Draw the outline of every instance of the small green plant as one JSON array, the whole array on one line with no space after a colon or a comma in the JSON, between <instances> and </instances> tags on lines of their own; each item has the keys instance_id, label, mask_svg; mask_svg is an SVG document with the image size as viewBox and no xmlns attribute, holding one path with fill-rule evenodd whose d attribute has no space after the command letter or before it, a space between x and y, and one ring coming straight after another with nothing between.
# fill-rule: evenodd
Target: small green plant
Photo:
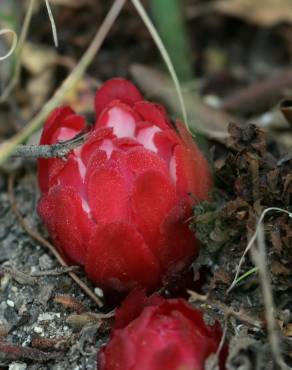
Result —
<instances>
[{"instance_id":1,"label":"small green plant","mask_svg":"<svg viewBox=\"0 0 292 370\"><path fill-rule=\"evenodd\" d=\"M193 79L192 65L191 60L191 53L190 49L183 15L182 4L181 0L151 0L151 7L156 24L162 40L169 54L180 81L183 82L187 82Z\"/></svg>"}]
</instances>

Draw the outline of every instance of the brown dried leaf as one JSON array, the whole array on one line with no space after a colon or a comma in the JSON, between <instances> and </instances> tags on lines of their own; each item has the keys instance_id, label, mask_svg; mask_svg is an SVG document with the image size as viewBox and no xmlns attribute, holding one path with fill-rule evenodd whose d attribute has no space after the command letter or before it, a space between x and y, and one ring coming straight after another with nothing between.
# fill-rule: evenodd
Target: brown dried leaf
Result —
<instances>
[{"instance_id":1,"label":"brown dried leaf","mask_svg":"<svg viewBox=\"0 0 292 370\"><path fill-rule=\"evenodd\" d=\"M189 125L191 129L212 139L219 141L224 141L228 136L228 124L235 121L234 117L219 109L212 108L205 103L197 96L189 91L183 91L184 102L188 113ZM181 109L172 81L164 74L152 68L150 68L144 65L136 64L131 66L130 71L134 79L138 84L151 98L160 100L169 106L170 109L176 116L181 115Z\"/></svg>"},{"instance_id":2,"label":"brown dried leaf","mask_svg":"<svg viewBox=\"0 0 292 370\"><path fill-rule=\"evenodd\" d=\"M282 275L289 276L290 274L290 269L286 268L283 264L277 261L273 261L271 265L271 270L274 275Z\"/></svg>"},{"instance_id":3,"label":"brown dried leaf","mask_svg":"<svg viewBox=\"0 0 292 370\"><path fill-rule=\"evenodd\" d=\"M31 342L32 347L42 350L46 350L50 351L55 350L65 350L69 348L72 344L73 335L69 337L48 338L36 337L32 338L32 344Z\"/></svg>"},{"instance_id":4,"label":"brown dried leaf","mask_svg":"<svg viewBox=\"0 0 292 370\"><path fill-rule=\"evenodd\" d=\"M24 359L31 360L39 362L45 362L54 359L60 359L62 353L58 352L51 352L49 353L41 351L40 350L28 347L24 347L8 343L0 340L0 359L5 360L15 360Z\"/></svg>"},{"instance_id":5,"label":"brown dried leaf","mask_svg":"<svg viewBox=\"0 0 292 370\"><path fill-rule=\"evenodd\" d=\"M229 285L232 281L230 274L222 268L220 268L220 269L214 272L213 280L214 282L217 281L224 284Z\"/></svg>"},{"instance_id":6,"label":"brown dried leaf","mask_svg":"<svg viewBox=\"0 0 292 370\"><path fill-rule=\"evenodd\" d=\"M4 324L0 324L0 337L5 337L7 336L9 332L9 328L8 325L3 323Z\"/></svg>"},{"instance_id":7,"label":"brown dried leaf","mask_svg":"<svg viewBox=\"0 0 292 370\"><path fill-rule=\"evenodd\" d=\"M292 323L291 323L287 324L287 325L283 327L282 332L285 336L290 337L292 337Z\"/></svg>"},{"instance_id":8,"label":"brown dried leaf","mask_svg":"<svg viewBox=\"0 0 292 370\"><path fill-rule=\"evenodd\" d=\"M290 98L285 98L287 99L283 99L280 103L280 110L286 119L289 123L291 126L292 124L292 99Z\"/></svg>"},{"instance_id":9,"label":"brown dried leaf","mask_svg":"<svg viewBox=\"0 0 292 370\"><path fill-rule=\"evenodd\" d=\"M73 314L68 316L66 320L67 323L72 326L75 330L79 330L83 328L84 327L94 325L101 325L103 320L107 319L111 319L114 315L113 311L107 314L98 314L91 312L87 312L79 315Z\"/></svg>"},{"instance_id":10,"label":"brown dried leaf","mask_svg":"<svg viewBox=\"0 0 292 370\"><path fill-rule=\"evenodd\" d=\"M42 73L49 68L54 67L57 61L58 55L55 49L53 48L46 47L40 44L36 44L26 41L23 46L22 57L22 63L26 68L32 75L38 75Z\"/></svg>"},{"instance_id":11,"label":"brown dried leaf","mask_svg":"<svg viewBox=\"0 0 292 370\"><path fill-rule=\"evenodd\" d=\"M280 227L275 228L277 229L272 230L271 235L271 241L274 248L277 253L281 253L282 247L281 237L280 232Z\"/></svg>"},{"instance_id":12,"label":"brown dried leaf","mask_svg":"<svg viewBox=\"0 0 292 370\"><path fill-rule=\"evenodd\" d=\"M69 308L79 313L84 312L86 308L81 302L73 297L66 295L59 294L54 297L54 302L57 303L62 304L65 308Z\"/></svg>"},{"instance_id":13,"label":"brown dried leaf","mask_svg":"<svg viewBox=\"0 0 292 370\"><path fill-rule=\"evenodd\" d=\"M101 323L101 319L95 316L95 314L88 312L90 313L86 313L78 315L77 315L74 314L67 317L66 322L76 330L79 330L86 326L96 324L100 325Z\"/></svg>"},{"instance_id":14,"label":"brown dried leaf","mask_svg":"<svg viewBox=\"0 0 292 370\"><path fill-rule=\"evenodd\" d=\"M215 3L215 10L225 14L242 18L250 22L258 24L262 26L272 26L284 22L292 22L292 0L224 0L220 0Z\"/></svg>"},{"instance_id":15,"label":"brown dried leaf","mask_svg":"<svg viewBox=\"0 0 292 370\"><path fill-rule=\"evenodd\" d=\"M255 126L255 125L251 124L243 128L231 122L228 128L228 131L230 135L229 142L230 147L237 151L250 150L254 150L260 154L264 154L266 151L266 131Z\"/></svg>"},{"instance_id":16,"label":"brown dried leaf","mask_svg":"<svg viewBox=\"0 0 292 370\"><path fill-rule=\"evenodd\" d=\"M78 8L87 5L93 4L93 0L50 0L50 3L56 5L60 5L69 7L74 8Z\"/></svg>"},{"instance_id":17,"label":"brown dried leaf","mask_svg":"<svg viewBox=\"0 0 292 370\"><path fill-rule=\"evenodd\" d=\"M224 98L221 104L222 109L235 114L247 115L265 112L278 104L279 100L285 96L285 91L291 89L292 85L292 68L284 68L277 72L272 74L264 80L258 80L243 88L243 87ZM271 114L276 118L276 112L278 112L278 127L289 128L289 124L285 124L284 118L279 119L281 115L277 106L275 111ZM273 121L272 117L269 118ZM288 111L287 107L285 111ZM284 114L283 109L282 112ZM257 120L256 123L258 125Z\"/></svg>"}]
</instances>

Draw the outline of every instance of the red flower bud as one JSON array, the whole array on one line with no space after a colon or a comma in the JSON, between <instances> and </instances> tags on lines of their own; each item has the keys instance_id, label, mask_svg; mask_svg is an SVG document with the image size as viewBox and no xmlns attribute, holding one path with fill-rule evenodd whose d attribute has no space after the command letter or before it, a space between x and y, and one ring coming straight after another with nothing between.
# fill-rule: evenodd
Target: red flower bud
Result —
<instances>
[{"instance_id":1,"label":"red flower bud","mask_svg":"<svg viewBox=\"0 0 292 370\"><path fill-rule=\"evenodd\" d=\"M182 124L178 123L179 135L170 123L164 109L159 105L145 101L132 83L122 79L114 79L105 83L97 92L95 101L96 117L95 126L90 130L89 138L83 146L72 151L65 162L63 159L39 159L39 185L43 194L38 206L38 212L46 225L55 244L69 259L84 266L89 277L99 286L122 291L131 289L136 286L154 288L162 284L163 280L172 274L180 271L188 265L197 254L197 243L186 222L191 213L191 206L195 200L206 199L211 185L211 179L207 162L194 143ZM52 113L45 124L40 143L51 144L70 139L86 129L85 120L68 107L60 107Z\"/></svg>"},{"instance_id":2,"label":"red flower bud","mask_svg":"<svg viewBox=\"0 0 292 370\"><path fill-rule=\"evenodd\" d=\"M204 322L202 313L190 305L183 299L166 299L156 296L148 298L140 291L133 291L124 302L121 308L116 313L116 326L112 332L110 341L98 354L98 370L203 370L205 361L209 355L217 351L222 335L219 323L215 323L214 326L207 326ZM224 347L219 357L220 370L226 369L224 365L228 349Z\"/></svg>"}]
</instances>

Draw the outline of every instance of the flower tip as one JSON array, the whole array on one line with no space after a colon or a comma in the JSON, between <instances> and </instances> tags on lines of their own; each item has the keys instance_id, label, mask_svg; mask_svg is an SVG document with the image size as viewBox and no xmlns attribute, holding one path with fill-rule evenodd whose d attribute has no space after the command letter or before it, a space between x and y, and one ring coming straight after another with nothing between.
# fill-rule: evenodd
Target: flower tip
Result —
<instances>
[{"instance_id":1,"label":"flower tip","mask_svg":"<svg viewBox=\"0 0 292 370\"><path fill-rule=\"evenodd\" d=\"M95 106L96 116L98 117L103 110L110 102L115 100L119 100L123 103L130 105L128 106L133 106L137 102L143 99L139 91L133 83L125 79L121 78L114 78L107 81L97 90L95 98Z\"/></svg>"}]
</instances>

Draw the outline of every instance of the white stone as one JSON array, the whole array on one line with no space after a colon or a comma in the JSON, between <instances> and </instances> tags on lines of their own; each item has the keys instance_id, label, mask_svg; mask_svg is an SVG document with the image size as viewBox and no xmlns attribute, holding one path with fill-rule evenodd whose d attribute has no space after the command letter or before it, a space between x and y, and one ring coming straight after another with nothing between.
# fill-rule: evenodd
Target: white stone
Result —
<instances>
[{"instance_id":1,"label":"white stone","mask_svg":"<svg viewBox=\"0 0 292 370\"><path fill-rule=\"evenodd\" d=\"M98 297L103 298L104 294L102 289L98 287L97 286L94 290L95 293Z\"/></svg>"},{"instance_id":2,"label":"white stone","mask_svg":"<svg viewBox=\"0 0 292 370\"><path fill-rule=\"evenodd\" d=\"M39 315L38 320L39 321L51 321L57 316L58 318L58 314L56 313L51 313L47 312L49 313L44 313Z\"/></svg>"},{"instance_id":3,"label":"white stone","mask_svg":"<svg viewBox=\"0 0 292 370\"><path fill-rule=\"evenodd\" d=\"M36 326L35 328L34 326L34 332L38 334L44 333L43 332L43 328L41 327Z\"/></svg>"},{"instance_id":4,"label":"white stone","mask_svg":"<svg viewBox=\"0 0 292 370\"><path fill-rule=\"evenodd\" d=\"M13 301L12 300L8 300L6 301L8 306L13 308L15 305Z\"/></svg>"},{"instance_id":5,"label":"white stone","mask_svg":"<svg viewBox=\"0 0 292 370\"><path fill-rule=\"evenodd\" d=\"M9 365L9 370L25 370L27 369L27 365L24 363L14 362Z\"/></svg>"}]
</instances>

